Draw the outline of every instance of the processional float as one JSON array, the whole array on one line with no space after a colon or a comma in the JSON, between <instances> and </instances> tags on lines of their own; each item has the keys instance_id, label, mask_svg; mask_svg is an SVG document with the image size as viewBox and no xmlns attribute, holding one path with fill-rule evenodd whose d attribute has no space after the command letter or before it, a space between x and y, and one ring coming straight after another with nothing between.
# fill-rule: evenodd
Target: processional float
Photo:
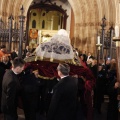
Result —
<instances>
[{"instance_id":1,"label":"processional float","mask_svg":"<svg viewBox=\"0 0 120 120\"><path fill-rule=\"evenodd\" d=\"M28 67L29 65L31 66L33 70L38 70L39 74L39 77L43 79L51 80L55 78L58 78L57 71L58 70L56 70L59 63L67 63L69 64L71 69L70 71L70 75L77 75L79 79L81 76L85 78L85 89L88 91L92 91L92 89L95 83L95 79L90 70L86 66L86 68L82 66L78 57L79 56L76 56L73 48L71 44L70 43L70 39L67 32L64 30L62 29L58 31L58 33L51 38L50 41L39 44L39 45L36 49L33 56L31 56L27 58L25 58L25 62L26 60Z\"/></svg>"}]
</instances>

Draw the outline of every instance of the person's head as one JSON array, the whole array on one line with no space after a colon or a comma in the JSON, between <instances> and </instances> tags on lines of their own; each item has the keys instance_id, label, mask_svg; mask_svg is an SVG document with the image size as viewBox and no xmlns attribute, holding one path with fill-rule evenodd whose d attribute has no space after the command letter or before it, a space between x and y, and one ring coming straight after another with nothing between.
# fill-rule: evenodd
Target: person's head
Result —
<instances>
[{"instance_id":1,"label":"person's head","mask_svg":"<svg viewBox=\"0 0 120 120\"><path fill-rule=\"evenodd\" d=\"M57 68L58 74L61 78L63 76L69 75L70 70L70 66L68 64L64 63L62 63L64 64L60 63Z\"/></svg>"},{"instance_id":2,"label":"person's head","mask_svg":"<svg viewBox=\"0 0 120 120\"><path fill-rule=\"evenodd\" d=\"M112 63L116 63L116 60L115 59L111 59L110 63L111 62Z\"/></svg>"},{"instance_id":3,"label":"person's head","mask_svg":"<svg viewBox=\"0 0 120 120\"><path fill-rule=\"evenodd\" d=\"M6 46L5 45L1 45L0 50L1 48L1 51L5 52L6 50Z\"/></svg>"},{"instance_id":4,"label":"person's head","mask_svg":"<svg viewBox=\"0 0 120 120\"><path fill-rule=\"evenodd\" d=\"M90 65L88 64L92 64L93 60L92 58L91 58L87 60L87 64Z\"/></svg>"},{"instance_id":5,"label":"person's head","mask_svg":"<svg viewBox=\"0 0 120 120\"><path fill-rule=\"evenodd\" d=\"M110 70L116 70L116 63L114 62L110 64Z\"/></svg>"},{"instance_id":6,"label":"person's head","mask_svg":"<svg viewBox=\"0 0 120 120\"><path fill-rule=\"evenodd\" d=\"M92 63L93 66L97 64L97 60L95 58L94 60L93 58Z\"/></svg>"},{"instance_id":7,"label":"person's head","mask_svg":"<svg viewBox=\"0 0 120 120\"><path fill-rule=\"evenodd\" d=\"M99 64L98 69L98 71L101 71L103 68L102 64Z\"/></svg>"},{"instance_id":8,"label":"person's head","mask_svg":"<svg viewBox=\"0 0 120 120\"><path fill-rule=\"evenodd\" d=\"M110 59L107 59L106 61L106 65L109 65L110 63Z\"/></svg>"},{"instance_id":9,"label":"person's head","mask_svg":"<svg viewBox=\"0 0 120 120\"><path fill-rule=\"evenodd\" d=\"M29 48L28 44L26 47L27 51Z\"/></svg>"},{"instance_id":10,"label":"person's head","mask_svg":"<svg viewBox=\"0 0 120 120\"><path fill-rule=\"evenodd\" d=\"M86 55L82 54L81 53L80 58L82 61L85 61L85 56Z\"/></svg>"},{"instance_id":11,"label":"person's head","mask_svg":"<svg viewBox=\"0 0 120 120\"><path fill-rule=\"evenodd\" d=\"M9 57L6 55L5 54L2 58L2 62L8 62L9 61Z\"/></svg>"},{"instance_id":12,"label":"person's head","mask_svg":"<svg viewBox=\"0 0 120 120\"><path fill-rule=\"evenodd\" d=\"M88 52L88 56L91 56L91 54L92 53Z\"/></svg>"},{"instance_id":13,"label":"person's head","mask_svg":"<svg viewBox=\"0 0 120 120\"><path fill-rule=\"evenodd\" d=\"M84 50L83 49L82 54L86 54L86 51Z\"/></svg>"},{"instance_id":14,"label":"person's head","mask_svg":"<svg viewBox=\"0 0 120 120\"><path fill-rule=\"evenodd\" d=\"M25 62L22 58L16 57L12 62L12 68L15 73L19 74L23 71L25 63Z\"/></svg>"}]
</instances>

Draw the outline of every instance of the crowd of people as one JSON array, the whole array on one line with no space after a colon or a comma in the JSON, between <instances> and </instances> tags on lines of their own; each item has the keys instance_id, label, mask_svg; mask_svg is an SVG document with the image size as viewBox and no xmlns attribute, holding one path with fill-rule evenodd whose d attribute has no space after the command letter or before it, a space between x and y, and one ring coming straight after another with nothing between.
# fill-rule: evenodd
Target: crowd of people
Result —
<instances>
[{"instance_id":1,"label":"crowd of people","mask_svg":"<svg viewBox=\"0 0 120 120\"><path fill-rule=\"evenodd\" d=\"M117 80L116 61L115 59L103 61L100 62L97 67L97 61L93 55L89 52L87 56L84 52L80 54L76 50L76 55L78 56L83 67L90 69L96 80L95 84L90 93L90 99L85 97L85 84L86 80L82 75L79 79L77 73L73 76L69 76L70 68L69 64L63 63L59 64L57 68L58 75L60 79L56 78L52 80L45 80L39 77L39 71L33 71L32 66L26 66L24 59L25 57L29 57L30 53L31 53L28 46L26 48L23 52L23 58L19 58L16 51L14 51L8 54L6 51L6 46L2 44L0 51L0 104L1 110L0 112L4 114L4 120L18 120L17 111L17 107L21 107L24 111L25 117L26 120L36 120L36 113L38 112L42 115L46 117L47 120L79 120L79 118L83 118L83 120L93 120L93 109L97 110L100 115L101 113L101 107L104 100L104 95L109 95L109 100L107 114L107 120L118 120L118 99L120 100L118 93L118 90L120 86L119 82ZM81 114L78 113L79 109L81 109ZM78 117L80 115L83 117Z\"/></svg>"},{"instance_id":2,"label":"crowd of people","mask_svg":"<svg viewBox=\"0 0 120 120\"><path fill-rule=\"evenodd\" d=\"M97 61L94 56L91 55L91 53L88 53L88 57L85 53L81 54L80 53L80 58L82 62L83 66L88 67L90 68L93 74L96 79L96 83L94 88L93 89L94 93L93 104L95 109L97 109L98 113L102 114L101 113L101 110L102 104L104 101L104 95L108 95L109 99L109 101L107 111L107 120L118 120L118 102L120 99L119 92L120 84L118 80L117 82L117 70L116 61L115 59L111 59L110 61L109 57L104 63L103 60L99 60L101 61L97 64Z\"/></svg>"}]
</instances>

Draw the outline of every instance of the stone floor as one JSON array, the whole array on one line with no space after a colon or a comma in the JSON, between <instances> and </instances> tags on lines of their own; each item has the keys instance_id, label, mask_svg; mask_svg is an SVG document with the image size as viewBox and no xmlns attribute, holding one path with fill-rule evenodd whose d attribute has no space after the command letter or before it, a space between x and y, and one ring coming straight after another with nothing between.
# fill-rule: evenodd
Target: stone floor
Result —
<instances>
[{"instance_id":1,"label":"stone floor","mask_svg":"<svg viewBox=\"0 0 120 120\"><path fill-rule=\"evenodd\" d=\"M103 102L102 108L102 112L103 113L99 114L95 111L94 112L94 120L106 120L107 112L107 102L105 102L104 104ZM25 120L24 114L22 109L18 109L18 115L19 119L17 120ZM38 114L37 115L37 120L44 120L46 119ZM3 114L0 114L0 120L3 120ZM76 120L85 120L82 118L78 117L78 119ZM117 120L120 120L120 112L119 115L119 119ZM80 115L80 114L79 113L79 115Z\"/></svg>"}]
</instances>

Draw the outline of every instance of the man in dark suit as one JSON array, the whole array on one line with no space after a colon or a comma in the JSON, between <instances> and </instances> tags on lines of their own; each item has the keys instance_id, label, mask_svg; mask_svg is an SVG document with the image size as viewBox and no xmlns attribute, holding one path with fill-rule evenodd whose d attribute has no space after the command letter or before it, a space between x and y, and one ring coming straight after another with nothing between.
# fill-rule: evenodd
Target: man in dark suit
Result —
<instances>
[{"instance_id":1,"label":"man in dark suit","mask_svg":"<svg viewBox=\"0 0 120 120\"><path fill-rule=\"evenodd\" d=\"M87 62L89 59L93 59L94 58L89 51L87 58Z\"/></svg>"},{"instance_id":2,"label":"man in dark suit","mask_svg":"<svg viewBox=\"0 0 120 120\"><path fill-rule=\"evenodd\" d=\"M18 116L17 118L17 97L20 86L19 82L18 77L17 75L21 73L24 67L25 62L24 61L23 59L19 58L15 58L13 61L12 66L12 70L7 70L3 78L2 87L2 94L1 105L1 109L4 114L4 120L17 120Z\"/></svg>"},{"instance_id":3,"label":"man in dark suit","mask_svg":"<svg viewBox=\"0 0 120 120\"><path fill-rule=\"evenodd\" d=\"M60 79L59 83L56 84L53 90L53 94L50 105L48 113L47 120L75 120L76 108L77 92L77 84L78 80L76 78L69 76L70 68L68 64L59 64L57 68L58 72L58 76L59 75L61 79Z\"/></svg>"}]
</instances>

